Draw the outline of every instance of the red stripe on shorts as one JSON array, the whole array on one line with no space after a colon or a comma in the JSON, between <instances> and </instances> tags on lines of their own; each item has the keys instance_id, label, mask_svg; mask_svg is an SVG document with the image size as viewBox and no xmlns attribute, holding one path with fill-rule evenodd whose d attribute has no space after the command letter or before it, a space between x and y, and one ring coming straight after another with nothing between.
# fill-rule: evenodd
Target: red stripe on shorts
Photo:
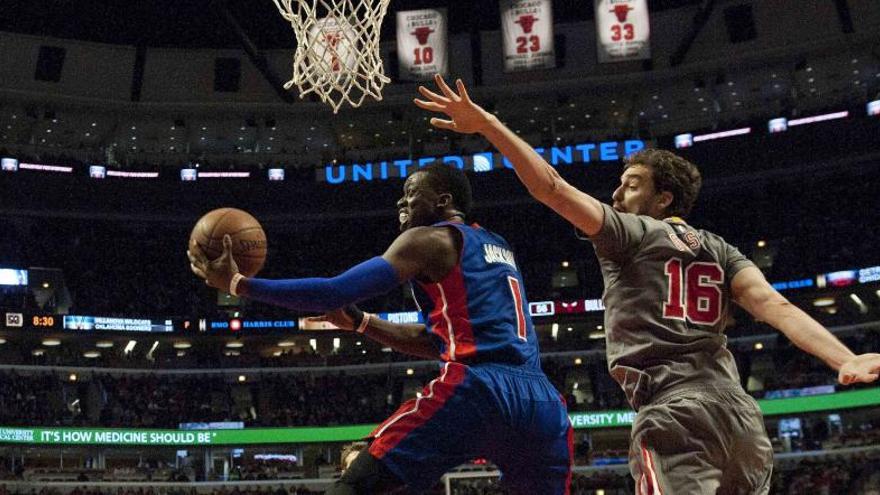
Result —
<instances>
[{"instance_id":1,"label":"red stripe on shorts","mask_svg":"<svg viewBox=\"0 0 880 495\"><path fill-rule=\"evenodd\" d=\"M574 438L573 427L570 422L568 429L567 435L567 439L569 451L569 464L568 471L565 484L565 495L570 495L571 486L572 478L572 469L574 461Z\"/></svg>"},{"instance_id":2,"label":"red stripe on shorts","mask_svg":"<svg viewBox=\"0 0 880 495\"><path fill-rule=\"evenodd\" d=\"M567 432L567 442L569 454L569 463L565 486L565 490L564 495L570 495L570 491L573 471L574 459L574 437L573 426L569 418L569 424ZM559 398L567 411L567 403L563 395L559 393Z\"/></svg>"},{"instance_id":3,"label":"red stripe on shorts","mask_svg":"<svg viewBox=\"0 0 880 495\"><path fill-rule=\"evenodd\" d=\"M440 377L433 380L423 389L422 397L407 401L390 417L373 431L370 436L375 438L368 450L373 456L380 459L397 445L411 432L428 422L432 417L454 393L457 386L464 381L466 374L466 367L455 363L446 363Z\"/></svg>"}]
</instances>

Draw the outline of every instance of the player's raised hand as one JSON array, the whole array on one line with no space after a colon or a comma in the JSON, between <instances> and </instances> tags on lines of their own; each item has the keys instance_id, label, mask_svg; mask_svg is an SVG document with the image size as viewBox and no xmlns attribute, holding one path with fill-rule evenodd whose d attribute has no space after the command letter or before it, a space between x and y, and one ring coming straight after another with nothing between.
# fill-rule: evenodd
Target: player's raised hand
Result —
<instances>
[{"instance_id":1,"label":"player's raised hand","mask_svg":"<svg viewBox=\"0 0 880 495\"><path fill-rule=\"evenodd\" d=\"M876 381L880 376L880 354L876 353L865 353L857 356L844 364L839 371L839 383L846 385L857 383L870 383Z\"/></svg>"},{"instance_id":2,"label":"player's raised hand","mask_svg":"<svg viewBox=\"0 0 880 495\"><path fill-rule=\"evenodd\" d=\"M230 283L232 279L239 271L232 254L232 240L229 235L225 235L223 239L223 252L219 257L214 260L208 260L197 244L191 243L187 252L190 263L190 267L193 273L204 280L207 285L228 292L230 287Z\"/></svg>"},{"instance_id":3,"label":"player's raised hand","mask_svg":"<svg viewBox=\"0 0 880 495\"><path fill-rule=\"evenodd\" d=\"M463 83L460 79L456 80L457 93L450 88L441 75L437 74L434 78L441 95L423 86L419 86L419 93L428 100L414 99L414 103L419 107L426 110L445 114L450 119L432 118L429 122L435 127L450 130L461 133L467 134L479 132L489 124L493 116L471 100Z\"/></svg>"}]
</instances>

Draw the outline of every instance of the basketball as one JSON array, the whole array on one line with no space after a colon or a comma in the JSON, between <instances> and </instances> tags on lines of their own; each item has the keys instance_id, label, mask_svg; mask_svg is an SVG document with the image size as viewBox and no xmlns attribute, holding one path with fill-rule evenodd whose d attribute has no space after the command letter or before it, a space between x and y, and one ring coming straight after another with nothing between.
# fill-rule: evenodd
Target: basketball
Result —
<instances>
[{"instance_id":1,"label":"basketball","mask_svg":"<svg viewBox=\"0 0 880 495\"><path fill-rule=\"evenodd\" d=\"M221 208L210 211L200 218L192 230L189 241L190 245L197 245L209 260L215 259L223 253L223 239L226 234L231 235L233 257L241 273L247 277L254 277L262 268L266 259L267 243L265 232L257 219L243 210L232 208Z\"/></svg>"}]
</instances>

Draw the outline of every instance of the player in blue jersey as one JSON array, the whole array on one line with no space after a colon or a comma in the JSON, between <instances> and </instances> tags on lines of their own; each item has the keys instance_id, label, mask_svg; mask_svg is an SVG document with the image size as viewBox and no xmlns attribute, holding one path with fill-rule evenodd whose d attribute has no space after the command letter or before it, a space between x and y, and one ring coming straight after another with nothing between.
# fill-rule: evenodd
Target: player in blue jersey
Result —
<instances>
[{"instance_id":1,"label":"player in blue jersey","mask_svg":"<svg viewBox=\"0 0 880 495\"><path fill-rule=\"evenodd\" d=\"M403 196L397 203L401 233L383 255L360 264L335 277L285 280L249 279L239 274L231 254L231 239L224 238L224 255L210 262L196 246L190 246L189 256L193 272L214 287L241 296L301 311L328 312L323 318L344 329L357 331L403 353L443 361L439 376L425 387L420 397L406 402L372 433L370 446L358 455L328 495L388 493L400 489L416 492L430 488L451 468L475 458L488 458L502 470L503 480L513 494L569 494L572 457L572 431L563 399L541 370L537 340L528 311L522 279L513 253L505 239L476 225L464 223L471 205L471 187L463 171L443 165L433 165L414 172L405 182ZM428 325L394 324L358 310L353 304L389 291L410 281L417 301Z\"/></svg>"}]
</instances>

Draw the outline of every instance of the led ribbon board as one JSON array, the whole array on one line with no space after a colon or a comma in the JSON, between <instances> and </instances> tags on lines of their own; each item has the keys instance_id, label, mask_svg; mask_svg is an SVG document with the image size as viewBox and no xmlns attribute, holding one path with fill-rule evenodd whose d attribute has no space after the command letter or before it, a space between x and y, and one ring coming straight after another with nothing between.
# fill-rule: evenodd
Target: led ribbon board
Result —
<instances>
[{"instance_id":1,"label":"led ribbon board","mask_svg":"<svg viewBox=\"0 0 880 495\"><path fill-rule=\"evenodd\" d=\"M236 445L283 444L355 441L368 435L377 425L352 425L348 426L284 428L250 428L231 430L215 430L193 431L96 428L74 428L0 427L0 443L16 443L46 445L140 445L163 446ZM870 389L841 392L826 395L764 400L758 401L764 416L786 415L839 410L880 405L880 386ZM569 415L575 429L587 429L631 426L636 414L628 409L596 412L573 413Z\"/></svg>"}]
</instances>

